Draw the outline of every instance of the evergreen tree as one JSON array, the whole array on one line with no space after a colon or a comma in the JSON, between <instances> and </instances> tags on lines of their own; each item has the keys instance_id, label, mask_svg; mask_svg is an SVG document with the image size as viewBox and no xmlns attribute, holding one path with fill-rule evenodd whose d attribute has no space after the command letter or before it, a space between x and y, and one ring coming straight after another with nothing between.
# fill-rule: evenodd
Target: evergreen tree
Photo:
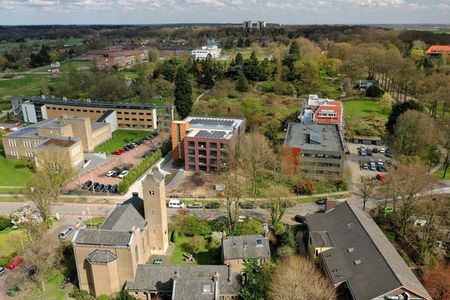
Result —
<instances>
[{"instance_id":1,"label":"evergreen tree","mask_svg":"<svg viewBox=\"0 0 450 300\"><path fill-rule=\"evenodd\" d=\"M175 99L174 104L181 118L187 117L190 113L192 109L193 102L192 97L192 87L188 77L188 74L186 70L183 66L180 66L177 71L175 78L175 88L174 93Z\"/></svg>"},{"instance_id":2,"label":"evergreen tree","mask_svg":"<svg viewBox=\"0 0 450 300\"><path fill-rule=\"evenodd\" d=\"M228 69L227 72L226 76L232 79L236 79L242 71L243 70L244 60L242 55L239 51L236 55L236 57L232 60Z\"/></svg>"},{"instance_id":3,"label":"evergreen tree","mask_svg":"<svg viewBox=\"0 0 450 300\"><path fill-rule=\"evenodd\" d=\"M243 65L244 61L243 56L239 51L236 55L235 59L234 60L234 64L237 65Z\"/></svg>"},{"instance_id":4,"label":"evergreen tree","mask_svg":"<svg viewBox=\"0 0 450 300\"><path fill-rule=\"evenodd\" d=\"M289 74L287 74L287 79L290 80L295 80L294 69L295 62L299 60L301 55L300 52L300 48L298 43L295 40L291 43L288 55L285 56L283 60L283 65L288 67L289 71Z\"/></svg>"},{"instance_id":5,"label":"evergreen tree","mask_svg":"<svg viewBox=\"0 0 450 300\"><path fill-rule=\"evenodd\" d=\"M294 42L293 40L290 46L289 52L289 56L290 55L296 60L298 60L300 57L300 48L298 43L295 39Z\"/></svg>"},{"instance_id":6,"label":"evergreen tree","mask_svg":"<svg viewBox=\"0 0 450 300\"><path fill-rule=\"evenodd\" d=\"M257 56L256 58L256 53L253 51L249 59L245 60L243 70L245 76L250 80L254 81L258 81L260 76L259 63Z\"/></svg>"},{"instance_id":7,"label":"evergreen tree","mask_svg":"<svg viewBox=\"0 0 450 300\"><path fill-rule=\"evenodd\" d=\"M206 89L210 89L214 86L215 82L214 78L215 72L214 62L208 57L207 59L202 61L201 64L201 70L198 75L197 80L198 84L200 85Z\"/></svg>"},{"instance_id":8,"label":"evergreen tree","mask_svg":"<svg viewBox=\"0 0 450 300\"><path fill-rule=\"evenodd\" d=\"M235 89L239 92L247 92L248 90L248 81L244 74L242 72L240 73L235 85Z\"/></svg>"}]
</instances>

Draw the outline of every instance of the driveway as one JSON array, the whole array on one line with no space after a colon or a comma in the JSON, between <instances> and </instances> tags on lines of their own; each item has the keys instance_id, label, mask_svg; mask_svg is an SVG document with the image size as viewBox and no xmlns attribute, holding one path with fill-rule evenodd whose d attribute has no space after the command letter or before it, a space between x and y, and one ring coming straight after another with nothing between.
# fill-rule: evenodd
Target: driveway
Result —
<instances>
[{"instance_id":1,"label":"driveway","mask_svg":"<svg viewBox=\"0 0 450 300\"><path fill-rule=\"evenodd\" d=\"M122 180L118 178L108 177L104 176L108 171L113 169L118 166L123 165L127 165L134 166L138 164L143 160L144 154L151 150L155 150L159 147L160 143L159 137L156 137L150 140L145 140L144 143L131 150L120 155L111 155L111 160L107 163L96 168L90 172L80 175L73 181L67 186L67 190L80 189L82 184L87 181L90 180L94 182L98 182L104 184L117 184Z\"/></svg>"}]
</instances>

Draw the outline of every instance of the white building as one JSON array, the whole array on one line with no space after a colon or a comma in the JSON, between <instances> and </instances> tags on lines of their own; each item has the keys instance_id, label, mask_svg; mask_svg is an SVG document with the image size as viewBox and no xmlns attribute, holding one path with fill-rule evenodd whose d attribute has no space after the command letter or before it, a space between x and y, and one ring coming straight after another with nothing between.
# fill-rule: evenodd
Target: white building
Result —
<instances>
[{"instance_id":1,"label":"white building","mask_svg":"<svg viewBox=\"0 0 450 300\"><path fill-rule=\"evenodd\" d=\"M208 45L204 46L200 49L195 49L191 51L191 54L194 60L204 60L208 58L209 55L212 59L216 59L219 58L221 54L221 50L218 46L217 44L208 43Z\"/></svg>"}]
</instances>

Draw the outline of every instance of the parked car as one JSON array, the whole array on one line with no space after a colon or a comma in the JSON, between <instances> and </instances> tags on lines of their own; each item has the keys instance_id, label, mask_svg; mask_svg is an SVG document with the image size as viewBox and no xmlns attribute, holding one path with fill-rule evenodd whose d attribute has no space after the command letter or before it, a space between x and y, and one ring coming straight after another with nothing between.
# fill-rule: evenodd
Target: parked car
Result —
<instances>
[{"instance_id":1,"label":"parked car","mask_svg":"<svg viewBox=\"0 0 450 300\"><path fill-rule=\"evenodd\" d=\"M173 198L172 197L169 201L168 206L170 208L184 208L185 206L185 204L181 202L181 200Z\"/></svg>"},{"instance_id":2,"label":"parked car","mask_svg":"<svg viewBox=\"0 0 450 300\"><path fill-rule=\"evenodd\" d=\"M393 156L391 149L387 148L385 152L385 156L390 158L394 157Z\"/></svg>"},{"instance_id":3,"label":"parked car","mask_svg":"<svg viewBox=\"0 0 450 300\"><path fill-rule=\"evenodd\" d=\"M384 154L385 152L385 148L381 147L379 150L379 153Z\"/></svg>"},{"instance_id":4,"label":"parked car","mask_svg":"<svg viewBox=\"0 0 450 300\"><path fill-rule=\"evenodd\" d=\"M306 219L305 217L300 215L296 215L294 218L295 221L299 223L304 224L306 223Z\"/></svg>"},{"instance_id":5,"label":"parked car","mask_svg":"<svg viewBox=\"0 0 450 300\"><path fill-rule=\"evenodd\" d=\"M369 166L367 162L363 162L362 165L362 169L367 170L369 169Z\"/></svg>"},{"instance_id":6,"label":"parked car","mask_svg":"<svg viewBox=\"0 0 450 300\"><path fill-rule=\"evenodd\" d=\"M113 174L110 176L114 178L118 177L118 176L121 172L119 170L115 169Z\"/></svg>"},{"instance_id":7,"label":"parked car","mask_svg":"<svg viewBox=\"0 0 450 300\"><path fill-rule=\"evenodd\" d=\"M129 171L127 170L125 170L121 172L118 176L118 178L122 178L121 179L125 177L129 174Z\"/></svg>"},{"instance_id":8,"label":"parked car","mask_svg":"<svg viewBox=\"0 0 450 300\"><path fill-rule=\"evenodd\" d=\"M384 182L386 179L386 178L385 174L384 174L381 173L377 174L375 178L380 181Z\"/></svg>"},{"instance_id":9,"label":"parked car","mask_svg":"<svg viewBox=\"0 0 450 300\"><path fill-rule=\"evenodd\" d=\"M240 215L237 220L237 222L245 222L247 220L247 216Z\"/></svg>"},{"instance_id":10,"label":"parked car","mask_svg":"<svg viewBox=\"0 0 450 300\"><path fill-rule=\"evenodd\" d=\"M24 276L27 278L29 278L33 276L36 272L37 270L37 266L35 265L31 265L29 266L28 266L24 272Z\"/></svg>"},{"instance_id":11,"label":"parked car","mask_svg":"<svg viewBox=\"0 0 450 300\"><path fill-rule=\"evenodd\" d=\"M316 203L316 204L321 205L322 205L326 204L327 200L327 198L321 198L317 200Z\"/></svg>"},{"instance_id":12,"label":"parked car","mask_svg":"<svg viewBox=\"0 0 450 300\"><path fill-rule=\"evenodd\" d=\"M98 182L94 182L90 187L89 189L90 191L94 191L97 187L99 184Z\"/></svg>"},{"instance_id":13,"label":"parked car","mask_svg":"<svg viewBox=\"0 0 450 300\"><path fill-rule=\"evenodd\" d=\"M117 172L115 170L111 170L107 172L106 175L107 177L111 177Z\"/></svg>"},{"instance_id":14,"label":"parked car","mask_svg":"<svg viewBox=\"0 0 450 300\"><path fill-rule=\"evenodd\" d=\"M241 207L239 208L244 209L254 209L256 208L256 204L254 203L245 203L239 206Z\"/></svg>"},{"instance_id":15,"label":"parked car","mask_svg":"<svg viewBox=\"0 0 450 300\"><path fill-rule=\"evenodd\" d=\"M379 149L377 147L373 147L372 150L373 153L378 153Z\"/></svg>"},{"instance_id":16,"label":"parked car","mask_svg":"<svg viewBox=\"0 0 450 300\"><path fill-rule=\"evenodd\" d=\"M118 191L118 186L119 185L115 184L111 186L110 193L117 193Z\"/></svg>"},{"instance_id":17,"label":"parked car","mask_svg":"<svg viewBox=\"0 0 450 300\"><path fill-rule=\"evenodd\" d=\"M98 187L95 188L95 192L101 192L103 189L105 185L104 184L100 184L96 186Z\"/></svg>"},{"instance_id":18,"label":"parked car","mask_svg":"<svg viewBox=\"0 0 450 300\"><path fill-rule=\"evenodd\" d=\"M205 206L206 209L218 209L220 206L221 205L217 202L209 202L211 203L207 203Z\"/></svg>"},{"instance_id":19,"label":"parked car","mask_svg":"<svg viewBox=\"0 0 450 300\"><path fill-rule=\"evenodd\" d=\"M195 203L187 205L187 208L194 209L201 209L203 208L203 204L199 203Z\"/></svg>"},{"instance_id":20,"label":"parked car","mask_svg":"<svg viewBox=\"0 0 450 300\"><path fill-rule=\"evenodd\" d=\"M153 264L157 265L161 265L163 263L162 258L158 258L153 260Z\"/></svg>"},{"instance_id":21,"label":"parked car","mask_svg":"<svg viewBox=\"0 0 450 300\"><path fill-rule=\"evenodd\" d=\"M106 186L102 189L102 192L110 192L112 186L109 184L108 185L104 185Z\"/></svg>"},{"instance_id":22,"label":"parked car","mask_svg":"<svg viewBox=\"0 0 450 300\"><path fill-rule=\"evenodd\" d=\"M86 181L82 186L82 189L88 189L92 186L93 182L90 180Z\"/></svg>"},{"instance_id":23,"label":"parked car","mask_svg":"<svg viewBox=\"0 0 450 300\"><path fill-rule=\"evenodd\" d=\"M366 153L368 156L372 156L372 152L371 148L367 148L366 151Z\"/></svg>"},{"instance_id":24,"label":"parked car","mask_svg":"<svg viewBox=\"0 0 450 300\"><path fill-rule=\"evenodd\" d=\"M68 226L59 233L58 237L63 240L67 239L74 230L74 227L72 226Z\"/></svg>"},{"instance_id":25,"label":"parked car","mask_svg":"<svg viewBox=\"0 0 450 300\"><path fill-rule=\"evenodd\" d=\"M18 256L15 257L14 256L6 266L6 268L11 270L12 269L13 269L18 266L23 262L23 258Z\"/></svg>"},{"instance_id":26,"label":"parked car","mask_svg":"<svg viewBox=\"0 0 450 300\"><path fill-rule=\"evenodd\" d=\"M116 150L111 153L114 155L121 155L126 152L124 149L118 149L120 150Z\"/></svg>"},{"instance_id":27,"label":"parked car","mask_svg":"<svg viewBox=\"0 0 450 300\"><path fill-rule=\"evenodd\" d=\"M126 146L122 149L124 149L124 151L128 152L129 150L130 152L131 148L127 146Z\"/></svg>"},{"instance_id":28,"label":"parked car","mask_svg":"<svg viewBox=\"0 0 450 300\"><path fill-rule=\"evenodd\" d=\"M5 273L5 268L4 267L0 267L0 277L4 275Z\"/></svg>"}]
</instances>

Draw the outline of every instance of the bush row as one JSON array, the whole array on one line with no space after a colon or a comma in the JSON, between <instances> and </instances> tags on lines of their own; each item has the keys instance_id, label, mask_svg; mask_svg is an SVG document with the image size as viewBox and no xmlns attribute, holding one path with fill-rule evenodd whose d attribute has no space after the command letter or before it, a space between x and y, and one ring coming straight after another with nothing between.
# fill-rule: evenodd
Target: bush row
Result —
<instances>
[{"instance_id":1,"label":"bush row","mask_svg":"<svg viewBox=\"0 0 450 300\"><path fill-rule=\"evenodd\" d=\"M156 151L150 156L141 161L139 164L132 168L127 176L119 183L118 188L120 193L126 193L131 185L158 161L162 156L161 150L159 149Z\"/></svg>"}]
</instances>

